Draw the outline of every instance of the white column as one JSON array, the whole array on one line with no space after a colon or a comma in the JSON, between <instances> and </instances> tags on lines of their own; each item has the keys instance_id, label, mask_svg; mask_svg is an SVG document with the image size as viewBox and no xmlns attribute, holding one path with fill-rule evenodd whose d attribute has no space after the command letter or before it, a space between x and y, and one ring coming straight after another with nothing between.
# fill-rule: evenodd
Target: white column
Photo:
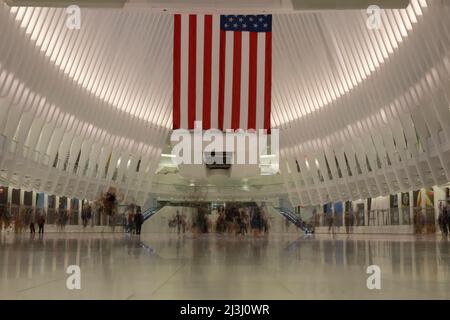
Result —
<instances>
[{"instance_id":1,"label":"white column","mask_svg":"<svg viewBox=\"0 0 450 320\"><path fill-rule=\"evenodd\" d=\"M78 225L81 225L82 223L81 216L82 208L82 204L83 204L82 200L77 198L76 201L77 199L78 205ZM91 217L92 219L92 216Z\"/></svg>"},{"instance_id":2,"label":"white column","mask_svg":"<svg viewBox=\"0 0 450 320\"><path fill-rule=\"evenodd\" d=\"M410 222L411 226L413 224L414 212L414 206L413 191L409 191L409 196L410 212Z\"/></svg>"},{"instance_id":3,"label":"white column","mask_svg":"<svg viewBox=\"0 0 450 320\"><path fill-rule=\"evenodd\" d=\"M8 189L8 193L7 204L10 204L12 201L12 190L13 188L9 186Z\"/></svg>"},{"instance_id":4,"label":"white column","mask_svg":"<svg viewBox=\"0 0 450 320\"><path fill-rule=\"evenodd\" d=\"M402 194L400 191L398 194L398 204L399 220L399 225L403 225L403 208L404 210L403 203Z\"/></svg>"},{"instance_id":5,"label":"white column","mask_svg":"<svg viewBox=\"0 0 450 320\"><path fill-rule=\"evenodd\" d=\"M36 201L37 195L35 191L32 191L32 207L35 208L36 208Z\"/></svg>"},{"instance_id":6,"label":"white column","mask_svg":"<svg viewBox=\"0 0 450 320\"><path fill-rule=\"evenodd\" d=\"M368 202L367 198L363 201L364 205L364 226L368 226L369 224L369 217L368 206Z\"/></svg>"},{"instance_id":7,"label":"white column","mask_svg":"<svg viewBox=\"0 0 450 320\"><path fill-rule=\"evenodd\" d=\"M421 204L422 214L425 218L425 220L427 216L426 205L426 190L427 189L423 188L421 190ZM427 227L425 226L424 226L425 228Z\"/></svg>"},{"instance_id":8,"label":"white column","mask_svg":"<svg viewBox=\"0 0 450 320\"><path fill-rule=\"evenodd\" d=\"M24 198L25 190L21 189L20 190L20 203L19 201L20 206L23 206L24 204Z\"/></svg>"},{"instance_id":9,"label":"white column","mask_svg":"<svg viewBox=\"0 0 450 320\"><path fill-rule=\"evenodd\" d=\"M445 189L436 186L433 187L434 197L434 205L436 224L439 216L439 207L441 202L445 201ZM445 202L442 204L445 205Z\"/></svg>"}]
</instances>

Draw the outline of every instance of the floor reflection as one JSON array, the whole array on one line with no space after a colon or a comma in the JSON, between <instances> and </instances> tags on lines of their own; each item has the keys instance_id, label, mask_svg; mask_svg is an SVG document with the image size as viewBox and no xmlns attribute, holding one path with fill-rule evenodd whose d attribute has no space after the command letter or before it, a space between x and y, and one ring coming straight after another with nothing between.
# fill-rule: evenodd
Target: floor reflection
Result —
<instances>
[{"instance_id":1,"label":"floor reflection","mask_svg":"<svg viewBox=\"0 0 450 320\"><path fill-rule=\"evenodd\" d=\"M30 278L39 273L56 272L61 269L65 269L70 265L78 265L81 267L100 266L104 267L103 271L108 272L108 267L115 263L115 261L124 255L131 257L138 257L144 254L143 246L139 239L128 239L124 237L104 236L66 235L62 236L58 235L50 235L30 237L19 235L20 236L13 235L0 237L0 267L2 279L14 277L19 278L27 277ZM147 246L146 251L151 253L151 248Z\"/></svg>"},{"instance_id":2,"label":"floor reflection","mask_svg":"<svg viewBox=\"0 0 450 320\"><path fill-rule=\"evenodd\" d=\"M92 289L90 293L77 293L80 298L203 298L206 293L211 298L325 298L449 298L450 286L448 282L450 270L450 242L431 237L427 238L415 238L411 236L390 237L386 239L381 236L353 236L347 237L274 235L256 238L250 237L242 238L223 235L186 235L162 234L143 235L141 239L124 235L50 234L40 237L18 236L1 234L0 239L0 298L71 298L70 294L64 291L65 270L70 265L79 265L88 281L83 282ZM366 290L364 282L367 277L366 267L373 264L381 266L385 289L378 297ZM342 289L343 285L351 287L353 291Z\"/></svg>"}]
</instances>

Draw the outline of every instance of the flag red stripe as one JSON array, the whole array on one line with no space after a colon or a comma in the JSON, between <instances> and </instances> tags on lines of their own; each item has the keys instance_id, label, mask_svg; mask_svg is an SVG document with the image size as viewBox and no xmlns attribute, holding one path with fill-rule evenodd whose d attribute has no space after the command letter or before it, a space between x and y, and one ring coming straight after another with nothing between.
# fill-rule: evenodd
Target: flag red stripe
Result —
<instances>
[{"instance_id":1,"label":"flag red stripe","mask_svg":"<svg viewBox=\"0 0 450 320\"><path fill-rule=\"evenodd\" d=\"M247 129L256 129L256 106L257 84L257 56L258 38L258 34L255 32L251 32L249 36L250 37L249 52L249 82L248 105L248 124Z\"/></svg>"},{"instance_id":2,"label":"flag red stripe","mask_svg":"<svg viewBox=\"0 0 450 320\"><path fill-rule=\"evenodd\" d=\"M173 129L177 129L180 128L180 94L181 72L181 15L177 13L174 17L174 38L173 57L174 61L173 68Z\"/></svg>"},{"instance_id":3,"label":"flag red stripe","mask_svg":"<svg viewBox=\"0 0 450 320\"><path fill-rule=\"evenodd\" d=\"M219 63L219 81L218 104L218 128L223 131L224 117L224 102L225 80L225 65L226 43L226 35L225 31L220 31L220 45L219 52L220 50Z\"/></svg>"},{"instance_id":4,"label":"flag red stripe","mask_svg":"<svg viewBox=\"0 0 450 320\"><path fill-rule=\"evenodd\" d=\"M264 128L270 132L270 125L271 103L271 92L272 70L272 35L271 31L266 33L265 50L265 72L264 95Z\"/></svg>"},{"instance_id":5,"label":"flag red stripe","mask_svg":"<svg viewBox=\"0 0 450 320\"><path fill-rule=\"evenodd\" d=\"M232 111L231 128L235 130L240 128L240 103L241 81L241 70L242 58L241 60L242 52L242 33L239 31L234 32L233 55L233 73L232 96Z\"/></svg>"},{"instance_id":6,"label":"flag red stripe","mask_svg":"<svg viewBox=\"0 0 450 320\"><path fill-rule=\"evenodd\" d=\"M188 58L188 129L194 129L195 116L196 112L196 60L197 38L197 15L189 15L189 35Z\"/></svg>"},{"instance_id":7,"label":"flag red stripe","mask_svg":"<svg viewBox=\"0 0 450 320\"><path fill-rule=\"evenodd\" d=\"M212 15L205 15L204 29L204 57L203 80L203 116L202 114L203 122L203 129L206 130L210 129L211 125L211 87L212 53Z\"/></svg>"}]
</instances>

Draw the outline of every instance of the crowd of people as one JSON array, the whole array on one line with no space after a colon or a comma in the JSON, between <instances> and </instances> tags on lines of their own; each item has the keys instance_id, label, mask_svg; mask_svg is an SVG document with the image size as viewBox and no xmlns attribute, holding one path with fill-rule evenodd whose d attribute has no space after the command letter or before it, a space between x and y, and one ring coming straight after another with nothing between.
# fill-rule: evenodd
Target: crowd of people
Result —
<instances>
[{"instance_id":1,"label":"crowd of people","mask_svg":"<svg viewBox=\"0 0 450 320\"><path fill-rule=\"evenodd\" d=\"M225 208L221 207L218 211L218 217L216 223L216 233L225 233L243 235L251 233L254 235L258 235L262 233L266 234L269 232L270 224L269 219L265 211L264 207L252 206L244 207L246 206L230 205Z\"/></svg>"},{"instance_id":2,"label":"crowd of people","mask_svg":"<svg viewBox=\"0 0 450 320\"><path fill-rule=\"evenodd\" d=\"M255 235L266 234L270 231L270 220L264 205L260 206L241 203L229 203L224 207L218 207L213 210L208 206L198 206L189 220L183 209L178 209L173 217L169 219L169 227L179 234L189 231L196 233L210 233L242 235L251 234ZM83 201L80 215L82 227L98 225L108 225L112 227L123 224L127 233L140 235L144 217L141 211L141 207L134 204L127 205L124 214L118 215L118 202L115 193L109 191L93 202ZM43 234L45 223L55 224L59 231L64 231L66 225L71 218L71 212L63 207L47 212L43 209L36 209L21 207L7 210L6 207L0 207L0 230L9 229L19 234L29 228L30 234L35 234L37 228L39 234ZM447 238L450 232L450 200L446 203L442 202L439 207L438 224L443 237ZM352 233L357 218L351 210L343 213L343 223L346 233ZM423 227L424 215L422 211L416 211L413 216L414 229L416 234L421 234L421 226ZM335 233L336 219L333 214L326 215L329 232ZM313 212L312 225L317 217L317 212ZM116 222L120 218L122 222Z\"/></svg>"},{"instance_id":3,"label":"crowd of people","mask_svg":"<svg viewBox=\"0 0 450 320\"><path fill-rule=\"evenodd\" d=\"M6 230L10 229L16 233L23 233L28 227L31 234L35 234L36 230L36 224L39 230L38 233L43 235L44 231L44 227L46 220L45 216L43 212L39 210L35 210L31 208L19 207L15 207L9 210L4 207L0 207L0 230Z\"/></svg>"},{"instance_id":4,"label":"crowd of people","mask_svg":"<svg viewBox=\"0 0 450 320\"><path fill-rule=\"evenodd\" d=\"M31 234L35 234L37 229L40 234L44 234L44 225L48 223L56 226L57 231L65 231L66 225L71 224L77 225L80 217L83 227L98 225L110 225L114 231L115 226L121 223L121 216L118 215L118 200L114 189L110 188L107 192L103 194L96 200L91 202L87 201L83 201L80 216L77 208L67 209L65 202L61 202L57 208L49 208L45 209L28 206L10 205L11 206L0 205L0 230L8 230L15 233L22 233L28 229ZM139 223L136 224L139 228Z\"/></svg>"},{"instance_id":5,"label":"crowd of people","mask_svg":"<svg viewBox=\"0 0 450 320\"><path fill-rule=\"evenodd\" d=\"M251 234L255 235L266 234L269 232L270 226L269 218L264 207L252 206L248 206L237 204L230 204L225 207L220 207L210 212L209 208L200 206L196 208L189 222L183 210L178 209L173 217L169 221L169 227L176 230L177 234L184 233L189 230L195 233L209 233L243 235ZM215 221L213 217L216 217Z\"/></svg>"}]
</instances>

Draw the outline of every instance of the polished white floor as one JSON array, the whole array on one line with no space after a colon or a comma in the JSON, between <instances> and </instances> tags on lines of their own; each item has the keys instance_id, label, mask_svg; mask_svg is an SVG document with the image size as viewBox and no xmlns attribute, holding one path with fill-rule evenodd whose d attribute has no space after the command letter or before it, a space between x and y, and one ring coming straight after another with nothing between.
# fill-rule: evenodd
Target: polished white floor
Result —
<instances>
[{"instance_id":1,"label":"polished white floor","mask_svg":"<svg viewBox=\"0 0 450 320\"><path fill-rule=\"evenodd\" d=\"M305 237L292 234L288 235L276 234L260 238L210 235L180 235L164 233L143 235L141 239L118 234L47 234L42 238L26 235L0 234L0 299L341 299L450 299L450 241L431 236L427 237L372 235L331 236L326 235ZM366 267L373 264L381 267L381 290L368 290L366 284ZM81 290L68 290L66 286L66 268L70 265L79 265L81 269Z\"/></svg>"}]
</instances>

